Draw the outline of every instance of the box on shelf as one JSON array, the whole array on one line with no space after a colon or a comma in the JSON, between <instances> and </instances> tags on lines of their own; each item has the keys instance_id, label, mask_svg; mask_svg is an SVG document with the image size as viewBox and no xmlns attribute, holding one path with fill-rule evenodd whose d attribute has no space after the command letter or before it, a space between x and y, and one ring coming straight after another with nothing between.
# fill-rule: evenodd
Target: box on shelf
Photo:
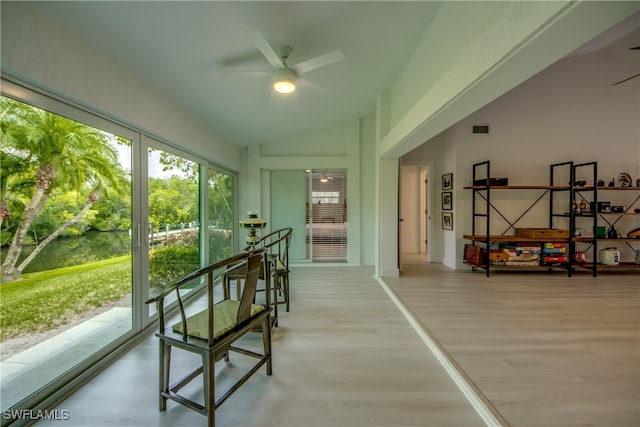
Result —
<instances>
[{"instance_id":1,"label":"box on shelf","mask_svg":"<svg viewBox=\"0 0 640 427\"><path fill-rule=\"evenodd\" d=\"M509 258L509 254L501 250L490 250L489 253L488 257L489 259L489 263L493 265L504 265L507 260L508 262Z\"/></svg>"},{"instance_id":2,"label":"box on shelf","mask_svg":"<svg viewBox=\"0 0 640 427\"><path fill-rule=\"evenodd\" d=\"M553 264L562 263L560 264L568 263L568 259L566 256L562 255L563 256L544 256L542 260L543 264Z\"/></svg>"},{"instance_id":3,"label":"box on shelf","mask_svg":"<svg viewBox=\"0 0 640 427\"><path fill-rule=\"evenodd\" d=\"M486 251L482 248L476 246L465 244L463 260L472 264L476 265L480 265L484 264L485 260Z\"/></svg>"},{"instance_id":4,"label":"box on shelf","mask_svg":"<svg viewBox=\"0 0 640 427\"><path fill-rule=\"evenodd\" d=\"M536 228L515 228L515 235L520 237L537 238L569 238L569 230L565 229Z\"/></svg>"},{"instance_id":5,"label":"box on shelf","mask_svg":"<svg viewBox=\"0 0 640 427\"><path fill-rule=\"evenodd\" d=\"M475 180L473 184L475 186L508 186L508 178L490 178L488 179L483 179Z\"/></svg>"},{"instance_id":6,"label":"box on shelf","mask_svg":"<svg viewBox=\"0 0 640 427\"><path fill-rule=\"evenodd\" d=\"M508 257L504 262L504 265L510 265L523 266L538 265L540 262L540 258L541 250L540 245L514 244L501 244L500 247L501 251Z\"/></svg>"}]
</instances>

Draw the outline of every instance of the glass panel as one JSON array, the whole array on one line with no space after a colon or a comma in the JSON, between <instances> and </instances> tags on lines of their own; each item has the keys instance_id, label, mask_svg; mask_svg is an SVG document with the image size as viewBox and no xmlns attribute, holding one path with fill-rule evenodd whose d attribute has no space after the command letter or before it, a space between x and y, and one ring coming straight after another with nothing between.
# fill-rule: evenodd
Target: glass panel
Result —
<instances>
[{"instance_id":1,"label":"glass panel","mask_svg":"<svg viewBox=\"0 0 640 427\"><path fill-rule=\"evenodd\" d=\"M233 205L233 176L212 169L208 169L208 186L209 192L208 196L209 202L208 206L209 226L209 264L223 258L233 254Z\"/></svg>"},{"instance_id":2,"label":"glass panel","mask_svg":"<svg viewBox=\"0 0 640 427\"><path fill-rule=\"evenodd\" d=\"M148 153L148 199L149 213L148 217L149 249L149 285L151 294L156 287L170 285L200 267L200 243L199 186L198 164L174 154L149 146Z\"/></svg>"},{"instance_id":3,"label":"glass panel","mask_svg":"<svg viewBox=\"0 0 640 427\"><path fill-rule=\"evenodd\" d=\"M0 203L2 279L1 380L1 410L6 410L33 394L132 329L131 291L132 287L131 202L131 141L56 114L4 97L0 97Z\"/></svg>"}]
</instances>

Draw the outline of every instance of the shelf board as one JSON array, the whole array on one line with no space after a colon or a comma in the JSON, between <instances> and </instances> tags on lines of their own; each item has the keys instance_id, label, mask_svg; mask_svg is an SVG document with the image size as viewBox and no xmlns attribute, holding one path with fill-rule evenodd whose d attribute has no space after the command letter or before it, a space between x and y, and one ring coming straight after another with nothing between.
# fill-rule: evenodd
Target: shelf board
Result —
<instances>
[{"instance_id":1,"label":"shelf board","mask_svg":"<svg viewBox=\"0 0 640 427\"><path fill-rule=\"evenodd\" d=\"M491 242L500 242L523 243L551 243L555 242L562 243L567 243L571 240L568 238L555 238L547 237L537 238L525 237L510 235L491 235L488 239ZM462 239L478 242L487 242L487 236L485 235L464 235Z\"/></svg>"},{"instance_id":2,"label":"shelf board","mask_svg":"<svg viewBox=\"0 0 640 427\"><path fill-rule=\"evenodd\" d=\"M627 241L631 242L636 241L640 243L640 238L620 237L618 238L599 238L596 240L600 243L602 242L613 241ZM580 237L578 238L574 238L574 241L577 242L591 243L595 241L596 239L592 237Z\"/></svg>"},{"instance_id":3,"label":"shelf board","mask_svg":"<svg viewBox=\"0 0 640 427\"><path fill-rule=\"evenodd\" d=\"M507 270L537 270L560 269L564 270L568 269L568 264L560 265L541 265L537 264L527 265L494 265L492 264L488 266L492 270L496 269ZM486 264L475 264L463 261L464 264L474 268L483 269L487 268Z\"/></svg>"},{"instance_id":4,"label":"shelf board","mask_svg":"<svg viewBox=\"0 0 640 427\"><path fill-rule=\"evenodd\" d=\"M618 265L613 265L597 264L597 271L604 270L610 270L631 269L636 269L640 270L640 264L637 264L629 262L622 262ZM586 264L576 264L573 266L591 270L594 268L593 263L588 263Z\"/></svg>"},{"instance_id":5,"label":"shelf board","mask_svg":"<svg viewBox=\"0 0 640 427\"><path fill-rule=\"evenodd\" d=\"M640 191L640 187L633 187L629 186L631 187L597 187L598 191L621 191L619 190L626 191ZM593 187L590 188L593 189Z\"/></svg>"},{"instance_id":6,"label":"shelf board","mask_svg":"<svg viewBox=\"0 0 640 427\"><path fill-rule=\"evenodd\" d=\"M514 189L529 190L551 190L549 189L558 190L568 190L571 188L568 186L536 186L514 185L509 185L507 186L466 186L462 188L466 189L483 190L489 189L504 190Z\"/></svg>"}]
</instances>

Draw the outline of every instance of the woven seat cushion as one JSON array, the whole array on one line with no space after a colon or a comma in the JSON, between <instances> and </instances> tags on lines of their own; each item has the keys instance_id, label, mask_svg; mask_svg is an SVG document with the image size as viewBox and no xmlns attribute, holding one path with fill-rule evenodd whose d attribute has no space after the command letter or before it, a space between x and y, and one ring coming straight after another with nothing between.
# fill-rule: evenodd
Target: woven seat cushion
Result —
<instances>
[{"instance_id":1,"label":"woven seat cushion","mask_svg":"<svg viewBox=\"0 0 640 427\"><path fill-rule=\"evenodd\" d=\"M225 300L214 305L214 338L217 338L232 330L237 325L237 313L240 302L233 300ZM208 309L205 309L187 318L187 327L188 335L203 339L208 339ZM252 304L251 309L251 318L265 310L264 306L256 304ZM177 322L172 327L174 331L183 333L182 322Z\"/></svg>"},{"instance_id":2,"label":"woven seat cushion","mask_svg":"<svg viewBox=\"0 0 640 427\"><path fill-rule=\"evenodd\" d=\"M285 265L279 260L276 260L276 267L279 272L285 271L287 270Z\"/></svg>"}]
</instances>

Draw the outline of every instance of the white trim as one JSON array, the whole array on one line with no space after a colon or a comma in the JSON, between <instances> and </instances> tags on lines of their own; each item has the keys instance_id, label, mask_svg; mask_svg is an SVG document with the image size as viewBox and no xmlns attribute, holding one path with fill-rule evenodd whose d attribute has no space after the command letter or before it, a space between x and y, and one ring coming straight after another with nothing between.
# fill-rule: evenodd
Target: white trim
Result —
<instances>
[{"instance_id":1,"label":"white trim","mask_svg":"<svg viewBox=\"0 0 640 427\"><path fill-rule=\"evenodd\" d=\"M488 427L509 427L509 423L504 418L477 386L439 342L429 330L418 318L404 303L391 287L384 282L383 278L375 276L376 280L389 296L425 343L432 353Z\"/></svg>"}]
</instances>

